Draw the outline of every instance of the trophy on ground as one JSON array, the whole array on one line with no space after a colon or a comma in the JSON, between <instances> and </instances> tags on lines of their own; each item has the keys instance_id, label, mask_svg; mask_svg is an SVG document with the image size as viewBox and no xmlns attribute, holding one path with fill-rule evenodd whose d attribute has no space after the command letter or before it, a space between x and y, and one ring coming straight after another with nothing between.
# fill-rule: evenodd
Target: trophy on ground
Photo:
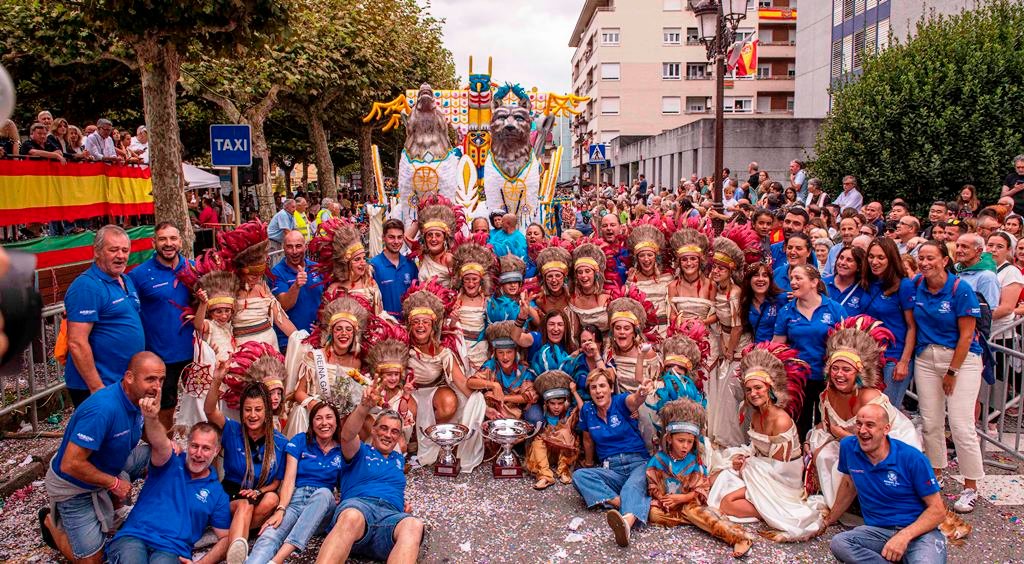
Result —
<instances>
[{"instance_id":1,"label":"trophy on ground","mask_svg":"<svg viewBox=\"0 0 1024 564\"><path fill-rule=\"evenodd\" d=\"M471 435L470 428L460 424L435 424L423 431L425 436L440 447L441 452L434 466L434 474L440 476L457 477L461 469L460 464L454 453L455 447Z\"/></svg>"},{"instance_id":2,"label":"trophy on ground","mask_svg":"<svg viewBox=\"0 0 1024 564\"><path fill-rule=\"evenodd\" d=\"M517 456L511 449L514 445L536 434L536 429L531 429L532 425L525 421L517 419L499 419L483 422L482 431L486 438L500 445L501 451L495 459L492 468L494 478L519 478L524 476L524 470Z\"/></svg>"}]
</instances>

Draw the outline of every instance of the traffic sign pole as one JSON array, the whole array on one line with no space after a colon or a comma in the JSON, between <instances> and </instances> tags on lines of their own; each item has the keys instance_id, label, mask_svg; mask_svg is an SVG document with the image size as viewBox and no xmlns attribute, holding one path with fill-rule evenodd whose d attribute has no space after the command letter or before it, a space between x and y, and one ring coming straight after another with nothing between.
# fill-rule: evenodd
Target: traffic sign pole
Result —
<instances>
[{"instance_id":1,"label":"traffic sign pole","mask_svg":"<svg viewBox=\"0 0 1024 564\"><path fill-rule=\"evenodd\" d=\"M234 209L234 223L237 228L240 224L241 214L239 190L238 171L238 167L235 166L230 167L231 173L232 198Z\"/></svg>"}]
</instances>

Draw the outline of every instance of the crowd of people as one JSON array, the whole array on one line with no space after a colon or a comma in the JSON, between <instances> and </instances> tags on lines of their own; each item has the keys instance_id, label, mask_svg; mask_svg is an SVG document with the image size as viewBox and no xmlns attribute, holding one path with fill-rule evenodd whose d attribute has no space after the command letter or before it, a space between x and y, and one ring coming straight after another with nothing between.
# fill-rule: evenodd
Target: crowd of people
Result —
<instances>
[{"instance_id":1,"label":"crowd of people","mask_svg":"<svg viewBox=\"0 0 1024 564\"><path fill-rule=\"evenodd\" d=\"M572 205L562 204L553 234L537 223L520 232L517 217L500 209L476 218L438 195L422 198L413 223L390 219L382 206L369 206L358 222L339 216L329 201L311 218L306 199L287 200L268 226L256 221L218 235L218 247L190 261L182 255L180 232L170 222L155 226L154 257L126 273L131 243L122 228L107 225L95 235L95 262L67 291L67 387L76 408L45 480L50 503L39 515L44 540L74 562L170 562L191 558L198 542L206 551L200 562L282 562L324 534L317 561L344 561L350 554L378 560L415 562L424 530L414 499L405 498L407 468L436 464L441 449L426 431L438 423L459 423L474 431L455 449L459 468L470 473L494 452L479 431L486 420L522 419L538 432L523 448L535 490L573 485L588 508L604 510L615 542L625 548L635 527L694 525L745 555L756 540L743 523L763 522L774 541L797 542L813 538L844 517L857 497L864 524L833 536L831 551L843 563L875 560L944 561L945 534L962 534L964 523L947 510L939 494L947 461L946 420L964 484L951 509L970 514L978 502L977 482L984 476L975 409L991 366L988 343L1011 344L1021 314L1023 244L1018 244L1024 207L1024 158L1020 156L997 204L981 207L970 186L953 202L935 201L925 220L912 217L906 202L865 202L852 175L832 200L795 160L787 184L767 178L752 162L746 181L726 181L724 206L712 206L698 177L672 190L650 188L642 175L632 187L582 184ZM123 511L132 483L146 475L131 513ZM905 395L913 382L917 401Z\"/></svg>"}]
</instances>

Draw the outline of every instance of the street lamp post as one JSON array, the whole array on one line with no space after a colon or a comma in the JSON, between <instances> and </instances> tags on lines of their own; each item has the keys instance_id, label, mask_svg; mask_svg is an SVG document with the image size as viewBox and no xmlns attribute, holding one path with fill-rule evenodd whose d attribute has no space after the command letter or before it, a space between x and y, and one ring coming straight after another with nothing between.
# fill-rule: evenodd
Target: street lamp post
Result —
<instances>
[{"instance_id":1,"label":"street lamp post","mask_svg":"<svg viewBox=\"0 0 1024 564\"><path fill-rule=\"evenodd\" d=\"M746 18L748 0L688 0L691 9L697 18L698 24L699 40L706 46L708 60L714 62L716 83L715 94L715 133L713 199L715 207L720 210L723 201L724 137L724 77L728 52L736 38L736 30L740 21Z\"/></svg>"}]
</instances>

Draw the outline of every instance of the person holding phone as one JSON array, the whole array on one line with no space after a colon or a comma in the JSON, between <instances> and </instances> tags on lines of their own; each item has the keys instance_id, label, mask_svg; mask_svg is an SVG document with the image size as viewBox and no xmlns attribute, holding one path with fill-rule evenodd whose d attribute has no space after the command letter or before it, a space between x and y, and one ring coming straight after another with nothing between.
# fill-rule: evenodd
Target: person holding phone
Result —
<instances>
[{"instance_id":1,"label":"person holding phone","mask_svg":"<svg viewBox=\"0 0 1024 564\"><path fill-rule=\"evenodd\" d=\"M1000 196L1001 198L1006 197L1012 197L1014 201L1013 212L1019 215L1024 215L1024 154L1016 156L1013 161L1014 171L1005 177Z\"/></svg>"}]
</instances>

